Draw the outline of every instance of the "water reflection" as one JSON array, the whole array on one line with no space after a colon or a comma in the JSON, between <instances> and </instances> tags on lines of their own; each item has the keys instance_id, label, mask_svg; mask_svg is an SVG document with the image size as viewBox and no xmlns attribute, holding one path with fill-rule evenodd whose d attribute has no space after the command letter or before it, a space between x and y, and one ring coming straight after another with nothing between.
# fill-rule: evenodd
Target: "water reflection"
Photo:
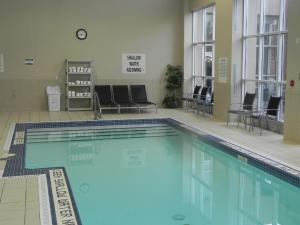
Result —
<instances>
[{"instance_id":1,"label":"water reflection","mask_svg":"<svg viewBox=\"0 0 300 225\"><path fill-rule=\"evenodd\" d=\"M145 149L123 149L123 164L124 168L145 167Z\"/></svg>"},{"instance_id":2,"label":"water reflection","mask_svg":"<svg viewBox=\"0 0 300 225\"><path fill-rule=\"evenodd\" d=\"M190 217L193 224L202 224L201 221L206 220L205 224L244 225L300 225L300 193L299 189L253 167L233 159L229 156L208 145L199 141L195 141L190 144L186 142L184 150L185 159L190 158L190 160L183 160L185 171L184 186L189 187L184 194L186 202L191 209L191 213Z\"/></svg>"},{"instance_id":3,"label":"water reflection","mask_svg":"<svg viewBox=\"0 0 300 225\"><path fill-rule=\"evenodd\" d=\"M89 164L93 163L93 159L95 156L95 155L99 153L99 149L97 152L96 150L95 143L88 141L81 141L77 142L69 142L68 147L68 161L69 165L73 166L80 165Z\"/></svg>"}]
</instances>

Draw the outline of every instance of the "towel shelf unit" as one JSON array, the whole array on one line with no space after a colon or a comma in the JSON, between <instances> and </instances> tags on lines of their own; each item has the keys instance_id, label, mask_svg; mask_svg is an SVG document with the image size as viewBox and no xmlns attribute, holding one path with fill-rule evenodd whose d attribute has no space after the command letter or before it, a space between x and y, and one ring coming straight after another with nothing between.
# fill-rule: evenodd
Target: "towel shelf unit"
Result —
<instances>
[{"instance_id":1,"label":"towel shelf unit","mask_svg":"<svg viewBox=\"0 0 300 225\"><path fill-rule=\"evenodd\" d=\"M93 80L92 61L82 60L84 61L75 61L66 59L66 83L67 91L66 95L67 99L67 111L72 111L93 110Z\"/></svg>"}]
</instances>

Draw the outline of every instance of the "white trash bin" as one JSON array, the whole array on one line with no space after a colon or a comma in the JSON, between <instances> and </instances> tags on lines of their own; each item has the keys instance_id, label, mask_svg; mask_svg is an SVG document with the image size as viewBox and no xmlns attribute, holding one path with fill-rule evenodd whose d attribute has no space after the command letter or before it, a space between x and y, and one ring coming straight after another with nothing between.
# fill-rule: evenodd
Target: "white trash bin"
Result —
<instances>
[{"instance_id":1,"label":"white trash bin","mask_svg":"<svg viewBox=\"0 0 300 225\"><path fill-rule=\"evenodd\" d=\"M60 88L57 86L47 86L48 103L48 107L49 111L60 111L60 99L61 95Z\"/></svg>"}]
</instances>

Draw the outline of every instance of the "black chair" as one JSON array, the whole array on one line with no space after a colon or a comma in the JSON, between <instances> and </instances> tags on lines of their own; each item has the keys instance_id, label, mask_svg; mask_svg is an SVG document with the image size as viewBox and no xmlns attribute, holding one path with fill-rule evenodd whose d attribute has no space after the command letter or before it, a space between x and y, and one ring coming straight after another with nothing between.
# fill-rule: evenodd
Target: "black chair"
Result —
<instances>
[{"instance_id":1,"label":"black chair","mask_svg":"<svg viewBox=\"0 0 300 225\"><path fill-rule=\"evenodd\" d=\"M258 120L259 121L260 131L260 135L262 135L262 120L265 119L268 127L268 123L269 119L273 120L277 120L279 109L280 104L281 100L281 97L277 97L271 96L268 103L267 108L260 111L253 112L250 116L251 122L251 127L253 131L254 124L254 120Z\"/></svg>"},{"instance_id":2,"label":"black chair","mask_svg":"<svg viewBox=\"0 0 300 225\"><path fill-rule=\"evenodd\" d=\"M182 99L183 102L187 102L186 103L185 109L188 109L187 104L190 103L192 107L193 105L196 101L199 95L200 89L201 91L201 86L197 85L196 85L194 89L193 93L185 93L183 98Z\"/></svg>"},{"instance_id":3,"label":"black chair","mask_svg":"<svg viewBox=\"0 0 300 225\"><path fill-rule=\"evenodd\" d=\"M157 106L155 103L148 101L147 94L146 90L145 85L130 85L131 94L132 100L132 102L138 105L139 105L139 111L142 109L155 108L157 114Z\"/></svg>"},{"instance_id":4,"label":"black chair","mask_svg":"<svg viewBox=\"0 0 300 225\"><path fill-rule=\"evenodd\" d=\"M198 114L201 109L204 115L204 105L206 104L208 89L207 87L203 87L200 94L197 99L197 112Z\"/></svg>"},{"instance_id":5,"label":"black chair","mask_svg":"<svg viewBox=\"0 0 300 225\"><path fill-rule=\"evenodd\" d=\"M119 107L119 111L118 111L120 114L120 110L123 109L130 109L132 108L139 109L139 105L136 104L132 102L130 98L128 85L113 85L112 87L114 99L114 103L118 105Z\"/></svg>"},{"instance_id":6,"label":"black chair","mask_svg":"<svg viewBox=\"0 0 300 225\"><path fill-rule=\"evenodd\" d=\"M251 115L251 114L253 111L253 106L256 94L254 93L249 93L247 91L244 97L243 103L233 103L229 106L228 113L227 122L227 126L228 126L230 118L230 114L236 114L239 116L238 121L237 127L239 127L239 122L240 124L241 117L243 117L244 123L246 128L247 120L247 115ZM235 106L234 109L231 107Z\"/></svg>"},{"instance_id":7,"label":"black chair","mask_svg":"<svg viewBox=\"0 0 300 225\"><path fill-rule=\"evenodd\" d=\"M94 92L94 107L95 119L101 118L102 116L102 110L107 109L117 109L118 112L119 110L119 109L118 105L115 104L112 97L111 89L110 85L95 85Z\"/></svg>"},{"instance_id":8,"label":"black chair","mask_svg":"<svg viewBox=\"0 0 300 225\"><path fill-rule=\"evenodd\" d=\"M214 99L214 92L212 92L211 98L210 102L207 103L208 111L208 113L213 114Z\"/></svg>"}]
</instances>

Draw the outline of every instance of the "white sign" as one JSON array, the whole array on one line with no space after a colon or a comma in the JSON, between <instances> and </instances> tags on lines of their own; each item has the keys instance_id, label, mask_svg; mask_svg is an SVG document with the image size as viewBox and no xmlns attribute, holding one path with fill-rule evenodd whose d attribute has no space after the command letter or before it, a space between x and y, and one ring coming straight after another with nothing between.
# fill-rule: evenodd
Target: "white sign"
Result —
<instances>
[{"instance_id":1,"label":"white sign","mask_svg":"<svg viewBox=\"0 0 300 225\"><path fill-rule=\"evenodd\" d=\"M219 58L218 63L218 73L219 71L218 81L221 83L227 83L227 79L228 67L228 58L224 57L223 58Z\"/></svg>"},{"instance_id":2,"label":"white sign","mask_svg":"<svg viewBox=\"0 0 300 225\"><path fill-rule=\"evenodd\" d=\"M4 55L2 54L0 54L0 72L2 72L3 74L4 70Z\"/></svg>"},{"instance_id":3,"label":"white sign","mask_svg":"<svg viewBox=\"0 0 300 225\"><path fill-rule=\"evenodd\" d=\"M146 56L145 54L125 53L127 54L122 54L122 73L125 74L145 74L146 72Z\"/></svg>"}]
</instances>

